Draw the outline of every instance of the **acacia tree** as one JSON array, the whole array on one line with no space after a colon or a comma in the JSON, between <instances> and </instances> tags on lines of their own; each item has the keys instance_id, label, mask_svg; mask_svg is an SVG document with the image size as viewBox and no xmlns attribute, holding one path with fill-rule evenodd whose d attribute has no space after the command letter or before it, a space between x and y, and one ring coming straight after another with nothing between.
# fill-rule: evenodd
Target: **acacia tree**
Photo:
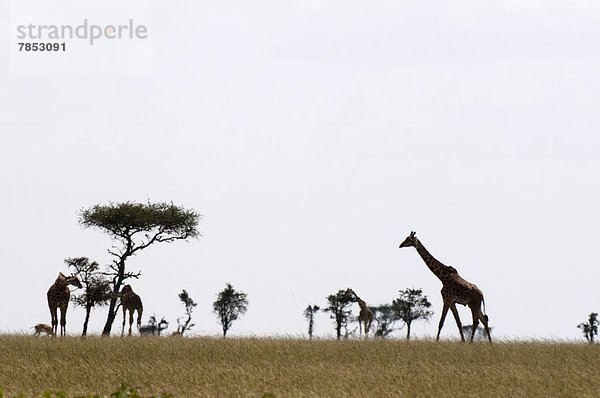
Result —
<instances>
[{"instance_id":1,"label":"acacia tree","mask_svg":"<svg viewBox=\"0 0 600 398\"><path fill-rule=\"evenodd\" d=\"M86 310L86 314L83 326L82 336L86 336L91 310L96 306L104 306L110 301L111 297L110 281L100 273L98 263L94 261L91 263L87 257L77 257L64 260L68 267L73 267L84 288L83 294L70 297L74 304L82 307Z\"/></svg>"},{"instance_id":2,"label":"acacia tree","mask_svg":"<svg viewBox=\"0 0 600 398\"><path fill-rule=\"evenodd\" d=\"M185 311L187 318L183 325L180 321L181 317L177 319L178 326L178 330L177 330L180 335L183 335L185 331L191 330L191 328L196 325L190 323L192 318L193 308L197 306L197 305L189 295L187 291L184 288L181 293L178 294L179 298L185 307Z\"/></svg>"},{"instance_id":3,"label":"acacia tree","mask_svg":"<svg viewBox=\"0 0 600 398\"><path fill-rule=\"evenodd\" d=\"M126 279L139 277L141 272L131 272L126 269L126 262L128 258L138 253L153 244L162 242L171 243L177 240L182 240L199 237L197 227L200 216L197 212L176 206L171 203L147 203L126 202L122 203L110 203L106 205L96 205L90 208L81 210L79 214L79 222L84 228L93 227L109 234L115 244L108 251L113 258L112 264L108 266L107 276L111 277L111 282L113 294L110 301L108 315L102 334L109 335L116 316L117 296L123 283Z\"/></svg>"},{"instance_id":4,"label":"acacia tree","mask_svg":"<svg viewBox=\"0 0 600 398\"><path fill-rule=\"evenodd\" d=\"M236 320L247 311L248 302L246 293L236 291L230 283L227 283L225 289L218 294L218 298L213 304L213 311L217 314L219 323L222 325L223 337L226 337L226 335L235 320Z\"/></svg>"},{"instance_id":5,"label":"acacia tree","mask_svg":"<svg viewBox=\"0 0 600 398\"><path fill-rule=\"evenodd\" d=\"M323 310L330 313L330 320L333 318L336 332L336 337L339 341L341 337L341 329L347 327L349 319L351 315L351 311L349 308L354 301L354 295L347 289L345 290L340 290L335 294L327 296L328 306Z\"/></svg>"},{"instance_id":6,"label":"acacia tree","mask_svg":"<svg viewBox=\"0 0 600 398\"><path fill-rule=\"evenodd\" d=\"M311 307L310 303L305 310L303 314L308 321L308 331L309 339L312 339L314 328L314 317L315 313L319 311L320 307L316 305L312 305Z\"/></svg>"},{"instance_id":7,"label":"acacia tree","mask_svg":"<svg viewBox=\"0 0 600 398\"><path fill-rule=\"evenodd\" d=\"M407 340L410 339L411 325L413 321L421 319L426 320L430 318L434 312L427 310L431 307L431 303L428 301L427 296L423 295L422 289L414 289L408 288L400 291L400 297L393 301L392 306L395 318L404 322L407 327Z\"/></svg>"},{"instance_id":8,"label":"acacia tree","mask_svg":"<svg viewBox=\"0 0 600 398\"><path fill-rule=\"evenodd\" d=\"M586 323L582 323L577 326L580 330L581 329L586 339L590 344L594 343L594 339L598 332L598 327L599 323L598 318L598 313L590 313L588 321Z\"/></svg>"},{"instance_id":9,"label":"acacia tree","mask_svg":"<svg viewBox=\"0 0 600 398\"><path fill-rule=\"evenodd\" d=\"M372 309L377 326L375 332L375 336L385 338L395 330L394 325L398 319L394 315L392 305L388 304L382 304Z\"/></svg>"}]
</instances>

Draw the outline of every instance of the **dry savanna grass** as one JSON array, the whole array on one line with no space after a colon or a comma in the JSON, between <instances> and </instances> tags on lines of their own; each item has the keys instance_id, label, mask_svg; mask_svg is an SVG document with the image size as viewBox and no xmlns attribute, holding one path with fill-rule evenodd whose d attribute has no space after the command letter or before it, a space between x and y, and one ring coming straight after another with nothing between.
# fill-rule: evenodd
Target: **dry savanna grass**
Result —
<instances>
[{"instance_id":1,"label":"dry savanna grass","mask_svg":"<svg viewBox=\"0 0 600 398\"><path fill-rule=\"evenodd\" d=\"M513 397L598 396L600 392L600 345L559 342L522 342L476 343L388 340L348 340L344 341L273 338L222 339L218 338L105 338L97 337L39 338L15 335L2 335L0 339L0 385L6 397L18 396L37 397L46 392L62 391L69 397L91 394L110 395L123 383L138 387L142 396L169 393L176 397L317 397L508 396Z\"/></svg>"}]
</instances>

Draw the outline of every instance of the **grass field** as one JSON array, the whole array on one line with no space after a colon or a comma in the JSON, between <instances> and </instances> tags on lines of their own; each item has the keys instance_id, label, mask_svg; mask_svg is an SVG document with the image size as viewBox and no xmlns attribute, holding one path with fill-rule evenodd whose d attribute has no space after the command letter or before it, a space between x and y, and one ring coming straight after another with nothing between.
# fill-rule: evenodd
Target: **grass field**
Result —
<instances>
[{"instance_id":1,"label":"grass field","mask_svg":"<svg viewBox=\"0 0 600 398\"><path fill-rule=\"evenodd\" d=\"M235 339L203 338L99 338L39 338L4 334L0 338L0 386L6 398L16 396L37 397L46 392L63 391L67 397L90 394L111 395L123 382L139 388L144 397L166 393L179 397L309 397L491 396L510 397L600 396L600 345L545 342L510 342L465 344L457 342L356 340L347 341L255 338Z\"/></svg>"}]
</instances>

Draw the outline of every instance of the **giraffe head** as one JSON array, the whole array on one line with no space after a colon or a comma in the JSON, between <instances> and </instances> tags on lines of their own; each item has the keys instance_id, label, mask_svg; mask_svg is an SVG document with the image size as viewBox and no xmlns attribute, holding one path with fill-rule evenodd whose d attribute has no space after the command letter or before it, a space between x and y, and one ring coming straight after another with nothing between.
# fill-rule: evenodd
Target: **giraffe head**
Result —
<instances>
[{"instance_id":1,"label":"giraffe head","mask_svg":"<svg viewBox=\"0 0 600 398\"><path fill-rule=\"evenodd\" d=\"M354 299L355 301L357 296L353 289L349 288L347 288L346 291L347 294L351 295Z\"/></svg>"},{"instance_id":2,"label":"giraffe head","mask_svg":"<svg viewBox=\"0 0 600 398\"><path fill-rule=\"evenodd\" d=\"M82 288L82 285L80 281L76 275L74 274L69 275L71 276L65 277L65 279L66 283L77 287L78 288Z\"/></svg>"},{"instance_id":3,"label":"giraffe head","mask_svg":"<svg viewBox=\"0 0 600 398\"><path fill-rule=\"evenodd\" d=\"M127 284L125 285L124 285L121 291L121 295L125 294L129 294L133 292L131 285Z\"/></svg>"},{"instance_id":4,"label":"giraffe head","mask_svg":"<svg viewBox=\"0 0 600 398\"><path fill-rule=\"evenodd\" d=\"M401 243L399 247L401 248L406 247L415 247L417 242L416 233L417 232L412 231L408 237Z\"/></svg>"}]
</instances>

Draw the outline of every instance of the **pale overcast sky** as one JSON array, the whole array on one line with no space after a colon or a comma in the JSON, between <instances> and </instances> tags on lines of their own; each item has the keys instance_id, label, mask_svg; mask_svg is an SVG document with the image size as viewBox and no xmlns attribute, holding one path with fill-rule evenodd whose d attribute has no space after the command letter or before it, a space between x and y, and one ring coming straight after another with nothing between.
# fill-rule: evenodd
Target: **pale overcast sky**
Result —
<instances>
[{"instance_id":1,"label":"pale overcast sky","mask_svg":"<svg viewBox=\"0 0 600 398\"><path fill-rule=\"evenodd\" d=\"M326 296L351 286L371 306L393 301L400 288L421 287L433 303L434 318L413 328L417 337L435 336L441 308L440 285L413 248L397 248L412 229L433 255L482 289L494 335L509 338L582 338L576 325L600 309L598 251L600 239L600 133L600 3L588 1L464 1L402 1L314 1L152 2L149 28L152 62L149 74L19 74L10 72L8 1L0 2L0 191L3 286L0 290L0 331L21 332L39 322L51 322L45 296L67 257L87 256L103 264L110 263L108 235L78 226L78 210L111 201L169 201L201 212L201 239L151 247L129 261L129 270L143 270L141 279L130 282L145 304L144 323L152 313L170 320L172 332L184 310L176 295L185 288L197 303L194 332L205 336L221 333L211 305L226 282L249 294L249 311L232 327L232 335L305 335L307 326L301 312L310 303L325 306ZM67 326L69 333L80 334L84 310L70 306ZM333 326L326 314L316 318L316 336L333 335ZM92 313L91 330L99 333L107 315L104 309ZM455 339L459 333L450 315L441 335ZM459 307L464 325L470 323L469 310ZM112 330L120 331L120 315Z\"/></svg>"}]
</instances>

